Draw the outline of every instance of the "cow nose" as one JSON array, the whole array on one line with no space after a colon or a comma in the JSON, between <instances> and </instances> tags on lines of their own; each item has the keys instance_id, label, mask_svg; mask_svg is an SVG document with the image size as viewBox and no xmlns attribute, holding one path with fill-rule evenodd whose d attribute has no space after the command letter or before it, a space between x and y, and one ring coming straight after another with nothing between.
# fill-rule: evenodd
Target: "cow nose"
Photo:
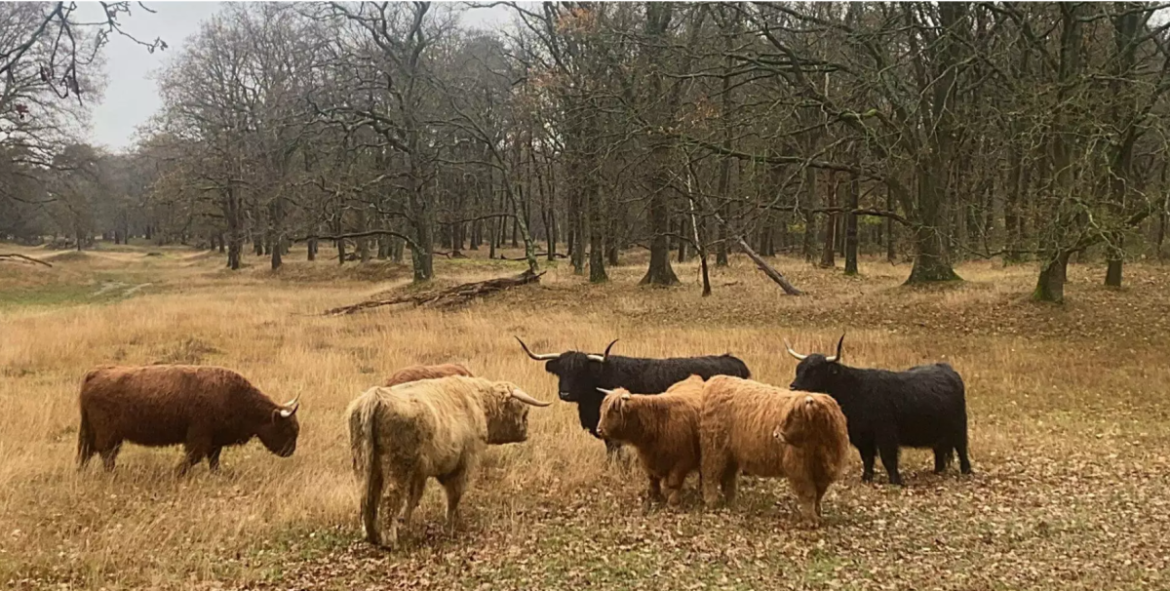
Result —
<instances>
[{"instance_id":1,"label":"cow nose","mask_svg":"<svg viewBox=\"0 0 1170 591\"><path fill-rule=\"evenodd\" d=\"M796 390L798 389L795 382L794 382L789 385L789 389L792 390Z\"/></svg>"},{"instance_id":2,"label":"cow nose","mask_svg":"<svg viewBox=\"0 0 1170 591\"><path fill-rule=\"evenodd\" d=\"M562 391L558 393L559 398L562 400L568 401L570 398L570 394L567 392Z\"/></svg>"}]
</instances>

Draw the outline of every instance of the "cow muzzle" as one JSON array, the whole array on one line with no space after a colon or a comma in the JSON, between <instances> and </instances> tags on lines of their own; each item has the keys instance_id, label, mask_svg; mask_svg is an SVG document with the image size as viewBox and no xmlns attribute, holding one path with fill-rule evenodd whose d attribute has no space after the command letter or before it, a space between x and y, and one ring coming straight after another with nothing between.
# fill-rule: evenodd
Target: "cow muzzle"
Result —
<instances>
[{"instance_id":1,"label":"cow muzzle","mask_svg":"<svg viewBox=\"0 0 1170 591\"><path fill-rule=\"evenodd\" d=\"M558 397L563 401L570 402L574 402L574 397L568 392L562 391L558 393Z\"/></svg>"}]
</instances>

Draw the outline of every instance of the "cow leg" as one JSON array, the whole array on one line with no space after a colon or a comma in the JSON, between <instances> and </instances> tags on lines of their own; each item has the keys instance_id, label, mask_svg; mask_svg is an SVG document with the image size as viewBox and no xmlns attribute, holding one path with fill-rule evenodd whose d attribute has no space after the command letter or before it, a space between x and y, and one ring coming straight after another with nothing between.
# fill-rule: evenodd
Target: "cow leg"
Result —
<instances>
[{"instance_id":1,"label":"cow leg","mask_svg":"<svg viewBox=\"0 0 1170 591\"><path fill-rule=\"evenodd\" d=\"M213 447L208 454L207 458L210 471L214 472L218 472L220 463L220 455L223 447Z\"/></svg>"},{"instance_id":2,"label":"cow leg","mask_svg":"<svg viewBox=\"0 0 1170 591\"><path fill-rule=\"evenodd\" d=\"M934 455L934 474L942 474L945 470L946 466L950 461L953 454L953 448L949 445L943 444L933 449Z\"/></svg>"},{"instance_id":3,"label":"cow leg","mask_svg":"<svg viewBox=\"0 0 1170 591\"><path fill-rule=\"evenodd\" d=\"M876 453L876 447L872 441L858 446L858 450L860 454L863 465L863 473L861 478L863 482L871 482L874 477L874 468Z\"/></svg>"},{"instance_id":4,"label":"cow leg","mask_svg":"<svg viewBox=\"0 0 1170 591\"><path fill-rule=\"evenodd\" d=\"M903 482L898 469L899 449L897 439L888 433L885 437L879 438L878 445L880 455L883 466L887 472L890 484L902 486Z\"/></svg>"},{"instance_id":5,"label":"cow leg","mask_svg":"<svg viewBox=\"0 0 1170 591\"><path fill-rule=\"evenodd\" d=\"M701 457L701 487L705 506L712 508L719 504L722 495L721 490L722 477L727 465L727 461L723 455L716 452L709 452Z\"/></svg>"},{"instance_id":6,"label":"cow leg","mask_svg":"<svg viewBox=\"0 0 1170 591\"><path fill-rule=\"evenodd\" d=\"M416 474L411 478L409 493L402 516L402 522L404 527L408 526L414 511L418 505L424 492L427 478L424 474Z\"/></svg>"},{"instance_id":7,"label":"cow leg","mask_svg":"<svg viewBox=\"0 0 1170 591\"><path fill-rule=\"evenodd\" d=\"M122 444L120 440L102 448L103 449L99 452L103 462L103 466L106 471L113 471L115 467L116 458L120 451Z\"/></svg>"},{"instance_id":8,"label":"cow leg","mask_svg":"<svg viewBox=\"0 0 1170 591\"><path fill-rule=\"evenodd\" d=\"M399 521L398 516L403 512L403 505L409 493L408 487L409 483L395 476L384 498L386 514L391 516L383 542L387 547L394 548L398 542L398 529ZM377 503L377 498L372 501Z\"/></svg>"},{"instance_id":9,"label":"cow leg","mask_svg":"<svg viewBox=\"0 0 1170 591\"><path fill-rule=\"evenodd\" d=\"M960 472L963 474L971 474L972 470L968 455L968 445L966 429L964 424L964 428L959 438L959 442L955 446L959 459L960 467Z\"/></svg>"},{"instance_id":10,"label":"cow leg","mask_svg":"<svg viewBox=\"0 0 1170 591\"><path fill-rule=\"evenodd\" d=\"M206 457L208 457L212 449L211 438L205 434L198 430L192 429L187 435L187 439L185 443L185 457L180 463L177 469L179 476L185 476L191 468L197 465Z\"/></svg>"},{"instance_id":11,"label":"cow leg","mask_svg":"<svg viewBox=\"0 0 1170 591\"><path fill-rule=\"evenodd\" d=\"M379 508L384 492L384 478L381 469L374 469L366 478L366 485L362 491L360 507L365 535L368 542L377 546L382 545L378 518ZM377 462L379 458L373 458L369 461Z\"/></svg>"},{"instance_id":12,"label":"cow leg","mask_svg":"<svg viewBox=\"0 0 1170 591\"><path fill-rule=\"evenodd\" d=\"M447 522L449 527L454 527L456 522L457 516L458 505L465 491L467 483L469 471L466 466L462 466L453 472L440 478L440 482L443 486L445 490L447 499Z\"/></svg>"},{"instance_id":13,"label":"cow leg","mask_svg":"<svg viewBox=\"0 0 1170 591\"><path fill-rule=\"evenodd\" d=\"M647 502L659 502L663 500L663 496L661 488L661 479L651 474L648 479Z\"/></svg>"},{"instance_id":14,"label":"cow leg","mask_svg":"<svg viewBox=\"0 0 1170 591\"><path fill-rule=\"evenodd\" d=\"M685 481L686 473L674 472L668 475L665 482L667 502L668 506L679 506L681 499L681 489Z\"/></svg>"},{"instance_id":15,"label":"cow leg","mask_svg":"<svg viewBox=\"0 0 1170 591\"><path fill-rule=\"evenodd\" d=\"M728 463L720 477L720 486L724 497L729 505L735 502L737 495L739 470L737 465L733 463Z\"/></svg>"}]
</instances>

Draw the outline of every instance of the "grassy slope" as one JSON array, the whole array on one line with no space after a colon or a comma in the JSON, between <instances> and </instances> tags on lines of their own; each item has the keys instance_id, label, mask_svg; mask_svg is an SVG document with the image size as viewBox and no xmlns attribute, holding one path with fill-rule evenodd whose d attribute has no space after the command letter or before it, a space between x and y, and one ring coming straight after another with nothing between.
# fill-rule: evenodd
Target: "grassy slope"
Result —
<instances>
[{"instance_id":1,"label":"grassy slope","mask_svg":"<svg viewBox=\"0 0 1170 591\"><path fill-rule=\"evenodd\" d=\"M1132 265L1120 293L1098 287L1102 269L1073 267L1069 304L1059 308L1028 302L1033 269L963 265L963 285L918 291L897 287L907 269L863 261L861 280L783 260L777 262L809 296L786 299L744 261L714 273L715 296L699 298L694 264L678 269L689 285L671 290L638 288L642 260L611 270L612 284L592 287L561 267L541 283L452 313L395 309L342 318L321 318L317 311L401 287L409 274L394 265L291 264L274 275L260 260L237 274L224 271L218 258L169 250L156 258L128 249L61 258L51 270L6 263L0 270L0 581L13 588L77 587L468 588L689 588L1150 589L1167 587L1170 477L1166 354L1170 349L1170 268ZM905 491L858 482L859 461L826 500L827 524L815 532L794 526L794 506L783 482L748 479L739 507L706 513L692 494L680 512L641 507L642 478L633 465L605 467L602 446L578 429L574 407L563 404L532 413L531 442L491 450L465 505L465 521L455 534L441 528L442 492L431 484L403 550L389 555L357 543L356 490L349 470L342 410L351 398L399 365L457 360L486 376L513 380L542 398L553 398L556 382L519 353L510 335L519 334L538 349L599 348L617 336L622 354L663 356L734 351L766 382L788 384L794 366L778 345L785 335L800 349L827 348L846 330L846 360L857 365L900 367L945 357L968 381L975 477L932 476L926 452L904 452ZM170 477L178 452L127 447L115 475L73 472L77 381L92 364L160 362L224 364L240 371L278 399L303 393L302 439L295 457L281 461L256 443L224 452L225 474L211 477L203 467L184 482ZM438 261L443 280L495 277L519 266L497 262ZM127 294L101 281L148 286Z\"/></svg>"}]
</instances>

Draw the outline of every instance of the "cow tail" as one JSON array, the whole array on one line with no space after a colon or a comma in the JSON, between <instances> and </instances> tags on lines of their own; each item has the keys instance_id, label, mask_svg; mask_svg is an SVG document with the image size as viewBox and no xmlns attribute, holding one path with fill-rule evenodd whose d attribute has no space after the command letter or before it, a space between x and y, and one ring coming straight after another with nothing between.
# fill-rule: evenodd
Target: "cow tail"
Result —
<instances>
[{"instance_id":1,"label":"cow tail","mask_svg":"<svg viewBox=\"0 0 1170 591\"><path fill-rule=\"evenodd\" d=\"M359 406L357 417L357 433L350 437L355 459L355 468L364 482L361 495L361 510L363 525L367 540L375 544L380 544L380 536L378 526L378 517L379 507L384 487L384 475L378 451L377 412L380 401L375 397L370 397ZM353 426L351 417L351 431Z\"/></svg>"},{"instance_id":2,"label":"cow tail","mask_svg":"<svg viewBox=\"0 0 1170 591\"><path fill-rule=\"evenodd\" d=\"M81 390L79 397L80 422L78 433L77 458L77 466L79 470L85 467L89 460L96 451L96 440L92 423L86 408L86 391L90 386L90 382L97 378L103 368L96 368L86 373L82 381Z\"/></svg>"},{"instance_id":3,"label":"cow tail","mask_svg":"<svg viewBox=\"0 0 1170 591\"><path fill-rule=\"evenodd\" d=\"M95 443L93 429L86 411L83 405L80 412L80 424L78 432L77 461L78 469L84 468L89 459L95 452Z\"/></svg>"}]
</instances>

